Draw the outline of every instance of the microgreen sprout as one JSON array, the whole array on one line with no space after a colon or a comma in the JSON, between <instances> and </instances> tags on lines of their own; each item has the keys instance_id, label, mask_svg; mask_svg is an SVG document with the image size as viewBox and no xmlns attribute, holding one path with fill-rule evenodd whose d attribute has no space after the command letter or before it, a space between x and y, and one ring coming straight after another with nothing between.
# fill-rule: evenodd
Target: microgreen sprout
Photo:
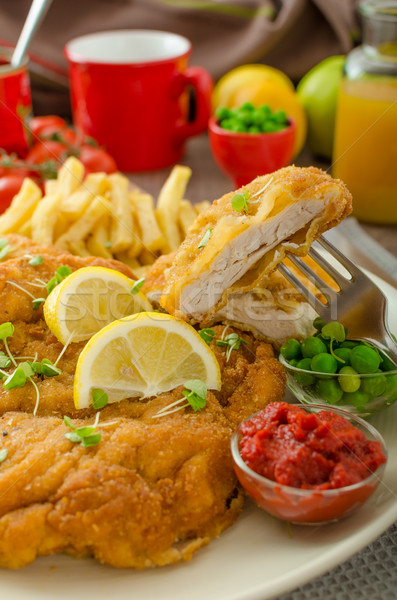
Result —
<instances>
[{"instance_id":1,"label":"microgreen sprout","mask_svg":"<svg viewBox=\"0 0 397 600\"><path fill-rule=\"evenodd\" d=\"M210 238L213 228L209 228L204 235L197 247L197 248L201 248L206 246Z\"/></svg>"},{"instance_id":2,"label":"microgreen sprout","mask_svg":"<svg viewBox=\"0 0 397 600\"><path fill-rule=\"evenodd\" d=\"M344 342L346 338L346 332L344 327L340 322L334 321L324 325L321 329L321 334L324 339L330 339L330 353L334 358L340 362L346 362L336 355L333 350L333 341Z\"/></svg>"},{"instance_id":3,"label":"microgreen sprout","mask_svg":"<svg viewBox=\"0 0 397 600\"><path fill-rule=\"evenodd\" d=\"M93 401L93 405L94 409L100 409L104 407L108 404L108 396L105 391L99 388L95 388L91 390L91 393Z\"/></svg>"},{"instance_id":4,"label":"microgreen sprout","mask_svg":"<svg viewBox=\"0 0 397 600\"><path fill-rule=\"evenodd\" d=\"M61 265L56 271L54 275L46 285L48 294L60 283L69 275L72 273L72 269L69 267L65 265Z\"/></svg>"},{"instance_id":5,"label":"microgreen sprout","mask_svg":"<svg viewBox=\"0 0 397 600\"><path fill-rule=\"evenodd\" d=\"M41 375L48 377L52 377L60 375L63 371L57 367L49 359L45 358L40 362L36 361L32 363L32 369L36 374Z\"/></svg>"},{"instance_id":6,"label":"microgreen sprout","mask_svg":"<svg viewBox=\"0 0 397 600\"><path fill-rule=\"evenodd\" d=\"M2 351L0 351L0 369L8 368L11 364L11 361L9 357L5 355L6 354Z\"/></svg>"},{"instance_id":7,"label":"microgreen sprout","mask_svg":"<svg viewBox=\"0 0 397 600\"><path fill-rule=\"evenodd\" d=\"M226 361L230 360L231 352L234 350L238 350L242 344L248 344L243 338L239 337L237 333L232 333L224 336L227 328L226 327L223 333L221 339L216 341L216 345L220 347L227 347L226 354Z\"/></svg>"},{"instance_id":8,"label":"microgreen sprout","mask_svg":"<svg viewBox=\"0 0 397 600\"><path fill-rule=\"evenodd\" d=\"M12 249L12 247L7 243L1 247L0 252L0 260L2 260ZM4 241L3 239L2 241Z\"/></svg>"},{"instance_id":9,"label":"microgreen sprout","mask_svg":"<svg viewBox=\"0 0 397 600\"><path fill-rule=\"evenodd\" d=\"M37 266L42 264L43 262L43 257L40 255L36 255L35 257L31 258L32 259L28 261L28 264L32 266Z\"/></svg>"},{"instance_id":10,"label":"microgreen sprout","mask_svg":"<svg viewBox=\"0 0 397 600\"><path fill-rule=\"evenodd\" d=\"M11 353L8 346L7 339L8 337L12 337L12 336L14 332L14 327L12 323L10 322L6 322L0 325L0 340L2 340L5 346L6 350L7 353L11 361L14 365L14 366L18 366L15 359Z\"/></svg>"},{"instance_id":11,"label":"microgreen sprout","mask_svg":"<svg viewBox=\"0 0 397 600\"><path fill-rule=\"evenodd\" d=\"M145 278L141 278L134 282L134 283L130 291L132 295L138 294L140 290L144 284L145 280Z\"/></svg>"},{"instance_id":12,"label":"microgreen sprout","mask_svg":"<svg viewBox=\"0 0 397 600\"><path fill-rule=\"evenodd\" d=\"M91 447L96 445L100 442L101 438L101 433L96 431L99 420L100 413L97 413L94 424L91 426L84 426L77 428L74 426L71 420L68 416L64 416L64 424L73 431L65 433L65 437L74 443L80 443L84 447Z\"/></svg>"},{"instance_id":13,"label":"microgreen sprout","mask_svg":"<svg viewBox=\"0 0 397 600\"><path fill-rule=\"evenodd\" d=\"M32 302L33 310L37 310L41 305L41 304L45 302L45 298L36 298L32 300Z\"/></svg>"},{"instance_id":14,"label":"microgreen sprout","mask_svg":"<svg viewBox=\"0 0 397 600\"><path fill-rule=\"evenodd\" d=\"M0 450L0 463L2 463L6 458L8 454L8 449L6 448L4 448Z\"/></svg>"},{"instance_id":15,"label":"microgreen sprout","mask_svg":"<svg viewBox=\"0 0 397 600\"><path fill-rule=\"evenodd\" d=\"M159 410L156 414L151 417L155 418L162 417L180 410L189 406L196 412L202 410L206 405L207 388L205 383L198 379L193 379L185 382L184 386L186 389L182 391L183 397L168 405Z\"/></svg>"},{"instance_id":16,"label":"microgreen sprout","mask_svg":"<svg viewBox=\"0 0 397 600\"><path fill-rule=\"evenodd\" d=\"M233 195L231 199L231 204L234 211L240 212L244 211L247 212L248 208L249 191L247 190L246 190L242 193L238 192Z\"/></svg>"},{"instance_id":17,"label":"microgreen sprout","mask_svg":"<svg viewBox=\"0 0 397 600\"><path fill-rule=\"evenodd\" d=\"M199 333L200 337L208 344L210 344L212 341L215 335L215 331L213 329L209 328L204 328L199 331Z\"/></svg>"}]
</instances>

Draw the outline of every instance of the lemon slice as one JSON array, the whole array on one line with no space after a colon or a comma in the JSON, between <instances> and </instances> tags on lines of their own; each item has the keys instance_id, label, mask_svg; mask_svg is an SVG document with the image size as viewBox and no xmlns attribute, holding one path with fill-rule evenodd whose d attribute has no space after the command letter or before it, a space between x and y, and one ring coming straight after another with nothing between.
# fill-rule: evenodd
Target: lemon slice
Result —
<instances>
[{"instance_id":1,"label":"lemon slice","mask_svg":"<svg viewBox=\"0 0 397 600\"><path fill-rule=\"evenodd\" d=\"M191 379L201 379L209 389L221 389L221 379L219 365L213 353L192 326L169 315L155 312L148 312L130 316L111 323L90 339L80 355L76 369L74 385L74 400L76 408L87 408L92 404L91 390L97 388L104 390L108 396L109 402L116 402L129 397L150 397L173 389Z\"/></svg>"},{"instance_id":2,"label":"lemon slice","mask_svg":"<svg viewBox=\"0 0 397 600\"><path fill-rule=\"evenodd\" d=\"M61 283L57 285L47 298L43 306L44 318L49 328L61 343L65 344L73 333L73 342L83 341L88 339L105 326L111 322L131 314L152 309L151 305L142 293L131 294L134 281L115 270L102 267L86 267L77 270L65 278Z\"/></svg>"}]
</instances>

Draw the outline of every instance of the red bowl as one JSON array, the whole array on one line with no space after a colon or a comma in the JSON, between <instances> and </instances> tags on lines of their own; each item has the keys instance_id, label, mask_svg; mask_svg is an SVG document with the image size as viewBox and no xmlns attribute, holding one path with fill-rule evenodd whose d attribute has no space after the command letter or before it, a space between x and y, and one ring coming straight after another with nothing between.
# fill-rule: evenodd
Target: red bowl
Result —
<instances>
[{"instance_id":1,"label":"red bowl","mask_svg":"<svg viewBox=\"0 0 397 600\"><path fill-rule=\"evenodd\" d=\"M289 126L279 132L256 134L235 132L219 127L214 116L208 122L210 146L216 162L223 172L234 180L236 188L248 183L258 176L270 173L288 165L292 158L293 154L296 131L296 122L289 117Z\"/></svg>"}]
</instances>

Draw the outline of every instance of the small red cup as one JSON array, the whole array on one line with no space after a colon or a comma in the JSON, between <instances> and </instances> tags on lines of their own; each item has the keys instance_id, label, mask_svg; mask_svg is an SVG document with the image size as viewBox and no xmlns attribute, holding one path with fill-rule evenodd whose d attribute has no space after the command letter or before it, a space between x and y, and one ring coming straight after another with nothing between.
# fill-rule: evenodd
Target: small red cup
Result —
<instances>
[{"instance_id":1,"label":"small red cup","mask_svg":"<svg viewBox=\"0 0 397 600\"><path fill-rule=\"evenodd\" d=\"M28 136L26 124L32 109L31 95L29 77L27 69L28 60L26 58L20 67L16 68L10 64L12 49L8 48L0 48L0 148L4 150L8 153L15 152L22 157L28 152Z\"/></svg>"},{"instance_id":2,"label":"small red cup","mask_svg":"<svg viewBox=\"0 0 397 600\"><path fill-rule=\"evenodd\" d=\"M208 72L199 67L188 67L188 60L192 50L191 42L185 37L168 32L145 30L121 30L95 33L73 39L65 45L65 54L68 61L74 124L86 134L96 139L115 159L120 170L128 172L154 170L174 164L183 156L186 138L206 131L210 110L210 105L213 82ZM195 92L195 115L192 121L188 120L189 104L189 88Z\"/></svg>"}]
</instances>

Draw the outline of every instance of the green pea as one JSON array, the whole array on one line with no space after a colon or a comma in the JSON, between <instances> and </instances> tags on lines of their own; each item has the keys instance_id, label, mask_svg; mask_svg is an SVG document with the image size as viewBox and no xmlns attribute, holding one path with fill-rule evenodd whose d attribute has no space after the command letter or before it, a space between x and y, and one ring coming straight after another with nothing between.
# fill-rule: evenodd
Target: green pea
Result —
<instances>
[{"instance_id":1,"label":"green pea","mask_svg":"<svg viewBox=\"0 0 397 600\"><path fill-rule=\"evenodd\" d=\"M267 120L272 113L272 111L269 105L260 105L262 106L258 107L257 111L261 114L264 121Z\"/></svg>"},{"instance_id":2,"label":"green pea","mask_svg":"<svg viewBox=\"0 0 397 600\"><path fill-rule=\"evenodd\" d=\"M290 360L289 363L291 366L296 367L298 365L299 361L299 359L296 359L294 358Z\"/></svg>"},{"instance_id":3,"label":"green pea","mask_svg":"<svg viewBox=\"0 0 397 600\"><path fill-rule=\"evenodd\" d=\"M285 343L280 350L281 355L287 360L289 361L292 359L301 357L301 346L298 340L294 338L289 338Z\"/></svg>"},{"instance_id":4,"label":"green pea","mask_svg":"<svg viewBox=\"0 0 397 600\"><path fill-rule=\"evenodd\" d=\"M275 122L280 124L285 125L287 124L287 116L284 110L279 110L274 113L273 118Z\"/></svg>"},{"instance_id":5,"label":"green pea","mask_svg":"<svg viewBox=\"0 0 397 600\"><path fill-rule=\"evenodd\" d=\"M251 113L252 123L254 125L256 125L262 129L262 125L264 121L264 117L263 112L257 109Z\"/></svg>"},{"instance_id":6,"label":"green pea","mask_svg":"<svg viewBox=\"0 0 397 600\"><path fill-rule=\"evenodd\" d=\"M240 109L236 116L240 123L248 127L252 124L252 114L249 112L244 111Z\"/></svg>"},{"instance_id":7,"label":"green pea","mask_svg":"<svg viewBox=\"0 0 397 600\"><path fill-rule=\"evenodd\" d=\"M282 126L269 120L262 124L261 123L261 128L262 132L267 133L271 133L279 131L286 128Z\"/></svg>"},{"instance_id":8,"label":"green pea","mask_svg":"<svg viewBox=\"0 0 397 600\"><path fill-rule=\"evenodd\" d=\"M310 336L302 340L301 348L302 354L304 358L311 358L320 353L325 353L327 350L326 345L318 337Z\"/></svg>"},{"instance_id":9,"label":"green pea","mask_svg":"<svg viewBox=\"0 0 397 600\"><path fill-rule=\"evenodd\" d=\"M341 376L338 376L338 382L341 388L345 392L349 392L351 393L357 391L360 387L361 381L360 377L357 373L351 366L346 366L341 368L339 372Z\"/></svg>"},{"instance_id":10,"label":"green pea","mask_svg":"<svg viewBox=\"0 0 397 600\"><path fill-rule=\"evenodd\" d=\"M250 127L249 125L248 132L251 133L255 133L253 134L260 133L261 133L261 129L257 126L255 125L251 125Z\"/></svg>"},{"instance_id":11,"label":"green pea","mask_svg":"<svg viewBox=\"0 0 397 600\"><path fill-rule=\"evenodd\" d=\"M320 395L323 400L330 404L334 404L338 403L341 399L343 395L343 391L335 379L329 379L327 380L318 380L316 386L317 393Z\"/></svg>"},{"instance_id":12,"label":"green pea","mask_svg":"<svg viewBox=\"0 0 397 600\"><path fill-rule=\"evenodd\" d=\"M377 351L374 349L365 345L359 345L353 348L352 348L350 357L351 365L358 373L374 373L378 368L380 364L381 359Z\"/></svg>"},{"instance_id":13,"label":"green pea","mask_svg":"<svg viewBox=\"0 0 397 600\"><path fill-rule=\"evenodd\" d=\"M344 403L354 406L360 410L365 410L366 405L372 400L372 396L370 394L366 393L360 389L354 392L346 392L343 394L342 401Z\"/></svg>"},{"instance_id":14,"label":"green pea","mask_svg":"<svg viewBox=\"0 0 397 600\"><path fill-rule=\"evenodd\" d=\"M247 131L245 125L236 120L235 120L233 125L232 130L233 131L240 133L243 133Z\"/></svg>"},{"instance_id":15,"label":"green pea","mask_svg":"<svg viewBox=\"0 0 397 600\"><path fill-rule=\"evenodd\" d=\"M347 348L351 349L361 344L358 343L360 342L356 342L351 340L345 340L345 341L341 343L339 347L342 348Z\"/></svg>"},{"instance_id":16,"label":"green pea","mask_svg":"<svg viewBox=\"0 0 397 600\"><path fill-rule=\"evenodd\" d=\"M326 322L320 317L316 317L318 318L314 319L313 324L314 328L318 330L319 331L321 331L322 327L326 325Z\"/></svg>"},{"instance_id":17,"label":"green pea","mask_svg":"<svg viewBox=\"0 0 397 600\"><path fill-rule=\"evenodd\" d=\"M215 113L215 116L218 122L224 119L228 119L230 116L230 110L226 107L222 106L224 107L218 107Z\"/></svg>"},{"instance_id":18,"label":"green pea","mask_svg":"<svg viewBox=\"0 0 397 600\"><path fill-rule=\"evenodd\" d=\"M383 375L377 375L372 377L363 377L361 383L361 389L362 391L371 395L375 397L382 396L386 389L386 377Z\"/></svg>"},{"instance_id":19,"label":"green pea","mask_svg":"<svg viewBox=\"0 0 397 600\"><path fill-rule=\"evenodd\" d=\"M338 364L336 359L331 355L325 352L320 353L315 355L311 360L311 370L322 373L336 373L338 368Z\"/></svg>"},{"instance_id":20,"label":"green pea","mask_svg":"<svg viewBox=\"0 0 397 600\"><path fill-rule=\"evenodd\" d=\"M396 369L396 366L385 354L381 353L381 358L380 367L382 371L388 371Z\"/></svg>"},{"instance_id":21,"label":"green pea","mask_svg":"<svg viewBox=\"0 0 397 600\"><path fill-rule=\"evenodd\" d=\"M228 130L233 130L234 124L235 124L235 120L231 118L226 118L228 119L224 119L220 122L219 123L220 127L221 127Z\"/></svg>"},{"instance_id":22,"label":"green pea","mask_svg":"<svg viewBox=\"0 0 397 600\"><path fill-rule=\"evenodd\" d=\"M341 367L350 366L350 357L351 349L347 348L343 348L341 347L334 350L334 355L338 358L345 362L339 362L339 366Z\"/></svg>"},{"instance_id":23,"label":"green pea","mask_svg":"<svg viewBox=\"0 0 397 600\"><path fill-rule=\"evenodd\" d=\"M255 109L254 105L250 102L245 102L240 108L241 110L249 112L254 111Z\"/></svg>"},{"instance_id":24,"label":"green pea","mask_svg":"<svg viewBox=\"0 0 397 600\"><path fill-rule=\"evenodd\" d=\"M385 376L386 382L386 387L384 392L385 396L388 396L394 394L397 390L397 375L387 375Z\"/></svg>"},{"instance_id":25,"label":"green pea","mask_svg":"<svg viewBox=\"0 0 397 600\"><path fill-rule=\"evenodd\" d=\"M315 377L308 373L303 373L297 372L295 374L295 378L298 383L303 386L308 386L314 384L316 379ZM297 365L296 364L297 368L305 370L310 371L310 362L311 362L309 358L306 358L299 361Z\"/></svg>"}]
</instances>

